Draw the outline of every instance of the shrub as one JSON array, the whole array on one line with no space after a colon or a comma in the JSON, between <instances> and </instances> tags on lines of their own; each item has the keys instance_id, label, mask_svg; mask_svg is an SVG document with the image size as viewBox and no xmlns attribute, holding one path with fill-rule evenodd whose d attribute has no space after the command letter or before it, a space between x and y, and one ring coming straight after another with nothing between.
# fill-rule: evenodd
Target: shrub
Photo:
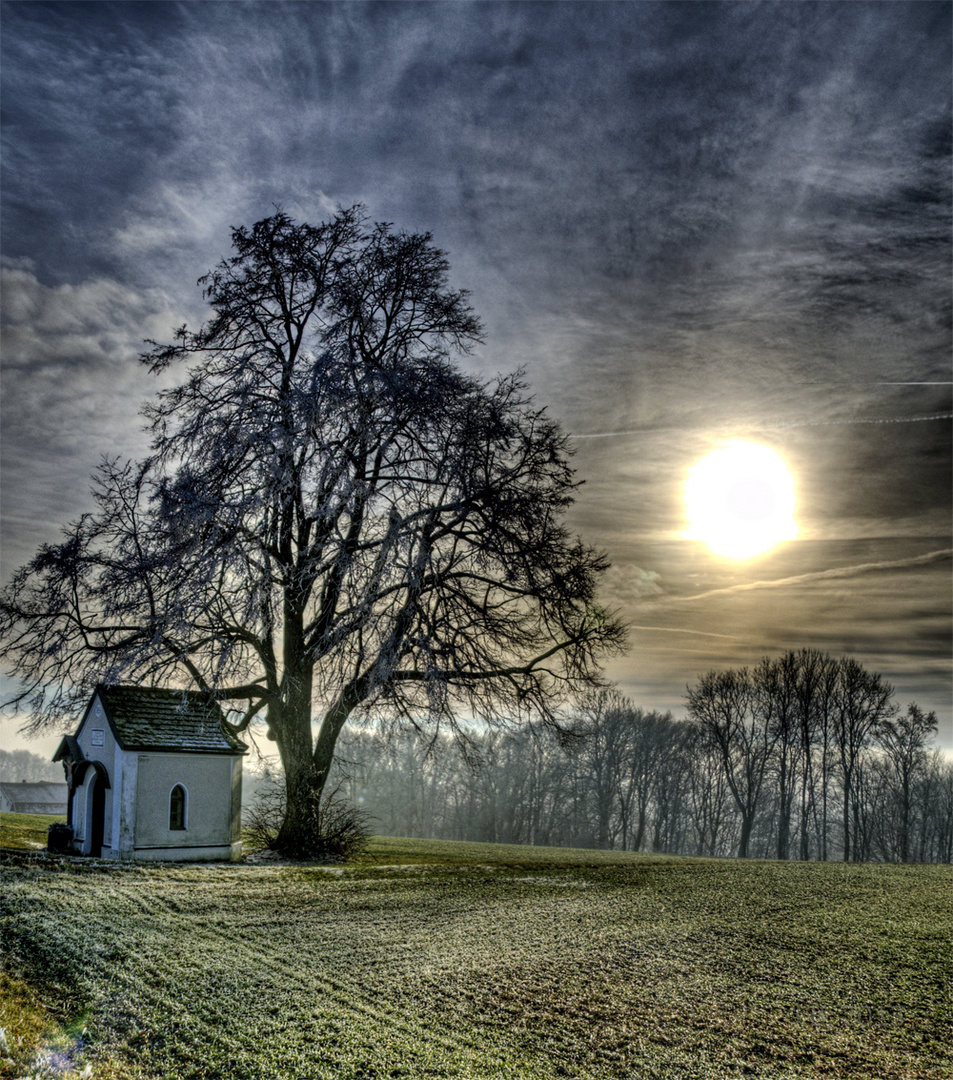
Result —
<instances>
[{"instance_id":1,"label":"shrub","mask_svg":"<svg viewBox=\"0 0 953 1080\"><path fill-rule=\"evenodd\" d=\"M281 838L281 828L286 812L286 796L283 784L276 783L261 788L252 804L244 813L244 825L253 846L276 851L287 858L342 862L364 850L370 833L367 813L341 799L336 791L324 796L311 815L299 821L289 837Z\"/></svg>"}]
</instances>

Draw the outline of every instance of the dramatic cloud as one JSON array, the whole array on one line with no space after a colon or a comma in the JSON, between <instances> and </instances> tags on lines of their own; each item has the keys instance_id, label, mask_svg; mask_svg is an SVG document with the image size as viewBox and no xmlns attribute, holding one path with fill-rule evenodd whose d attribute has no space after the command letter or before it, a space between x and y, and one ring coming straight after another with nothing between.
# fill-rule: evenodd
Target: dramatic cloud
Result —
<instances>
[{"instance_id":1,"label":"dramatic cloud","mask_svg":"<svg viewBox=\"0 0 953 1080\"><path fill-rule=\"evenodd\" d=\"M100 279L50 287L40 284L30 266L21 263L2 267L4 320L0 337L3 359L0 422L3 431L2 462L7 479L0 492L4 536L3 559L5 573L27 559L41 542L53 539L50 531L89 508L90 470L102 456L129 457L144 453L149 443L137 420L140 403L157 388L137 359L145 338L167 339L176 322L166 296L155 290L137 294L112 280Z\"/></svg>"},{"instance_id":2,"label":"dramatic cloud","mask_svg":"<svg viewBox=\"0 0 953 1080\"><path fill-rule=\"evenodd\" d=\"M137 404L155 388L134 360L143 340L204 316L196 279L229 252L229 228L265 217L277 204L299 219L318 221L338 207L364 201L373 218L433 233L486 326L486 346L466 363L483 375L523 367L530 387L574 435L581 486L571 524L614 561L604 595L633 621L633 650L611 673L647 707L675 706L698 671L805 644L862 653L909 695L950 719L950 564L929 557L951 545L951 10L948 2L754 3L453 3L37 4L14 0L2 5L4 312L3 401L3 576L85 502L86 478L101 452L141 453ZM756 437L785 457L797 480L801 539L749 564L719 562L685 540L681 488L690 465L721 440Z\"/></svg>"}]
</instances>

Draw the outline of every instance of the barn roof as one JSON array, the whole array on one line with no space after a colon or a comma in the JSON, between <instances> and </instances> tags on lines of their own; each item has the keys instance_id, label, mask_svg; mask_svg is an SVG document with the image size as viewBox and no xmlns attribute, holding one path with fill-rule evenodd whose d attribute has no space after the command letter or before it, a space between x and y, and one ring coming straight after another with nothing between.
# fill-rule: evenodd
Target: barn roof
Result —
<instances>
[{"instance_id":1,"label":"barn roof","mask_svg":"<svg viewBox=\"0 0 953 1080\"><path fill-rule=\"evenodd\" d=\"M12 804L26 804L58 807L65 806L68 795L68 786L62 782L22 782L0 782L0 792Z\"/></svg>"},{"instance_id":2,"label":"barn roof","mask_svg":"<svg viewBox=\"0 0 953 1080\"><path fill-rule=\"evenodd\" d=\"M119 745L125 750L154 750L241 754L247 752L247 746L230 734L224 726L224 716L218 704L200 692L148 687L99 685L95 691L103 705Z\"/></svg>"}]
</instances>

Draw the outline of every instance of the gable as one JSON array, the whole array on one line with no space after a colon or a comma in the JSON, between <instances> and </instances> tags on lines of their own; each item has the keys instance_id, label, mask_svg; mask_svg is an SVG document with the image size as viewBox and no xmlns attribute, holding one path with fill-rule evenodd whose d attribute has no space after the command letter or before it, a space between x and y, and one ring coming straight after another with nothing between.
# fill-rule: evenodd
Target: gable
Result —
<instances>
[{"instance_id":1,"label":"gable","mask_svg":"<svg viewBox=\"0 0 953 1080\"><path fill-rule=\"evenodd\" d=\"M91 699L74 737L65 737L53 760L58 760L67 758L78 764L90 759L112 762L117 744L116 734L97 690Z\"/></svg>"}]
</instances>

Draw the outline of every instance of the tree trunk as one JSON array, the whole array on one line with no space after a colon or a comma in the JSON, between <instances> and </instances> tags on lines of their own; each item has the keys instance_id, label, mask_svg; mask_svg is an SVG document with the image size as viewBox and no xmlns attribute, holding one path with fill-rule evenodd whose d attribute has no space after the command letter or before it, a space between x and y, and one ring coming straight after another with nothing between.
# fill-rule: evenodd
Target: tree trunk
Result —
<instances>
[{"instance_id":1,"label":"tree trunk","mask_svg":"<svg viewBox=\"0 0 953 1080\"><path fill-rule=\"evenodd\" d=\"M742 813L741 830L738 853L738 857L743 859L748 858L750 839L753 827L754 818L753 814L748 814Z\"/></svg>"},{"instance_id":2,"label":"tree trunk","mask_svg":"<svg viewBox=\"0 0 953 1080\"><path fill-rule=\"evenodd\" d=\"M289 771L286 765L286 798L285 815L275 843L276 848L284 854L301 857L316 853L314 842L319 830L321 797L326 776L321 776L311 763L310 756L304 764Z\"/></svg>"},{"instance_id":3,"label":"tree trunk","mask_svg":"<svg viewBox=\"0 0 953 1080\"><path fill-rule=\"evenodd\" d=\"M297 677L286 676L286 699L276 711L269 711L269 724L275 732L285 776L285 814L276 842L277 849L289 855L301 857L320 853L320 805L338 737L351 710L339 701L325 718L316 746L312 745L311 711L312 673L306 662L297 665ZM286 624L285 639L286 654L295 652L298 641L289 641L289 632Z\"/></svg>"},{"instance_id":4,"label":"tree trunk","mask_svg":"<svg viewBox=\"0 0 953 1080\"><path fill-rule=\"evenodd\" d=\"M789 785L788 774L788 762L785 748L782 752L780 763L779 786L779 816L776 851L778 860L788 860L790 847L790 830L791 794L788 790Z\"/></svg>"},{"instance_id":5,"label":"tree trunk","mask_svg":"<svg viewBox=\"0 0 953 1080\"><path fill-rule=\"evenodd\" d=\"M908 770L904 769L902 779L902 805L900 847L900 862L905 863L910 862L910 846L909 842L911 811L911 788Z\"/></svg>"},{"instance_id":6,"label":"tree trunk","mask_svg":"<svg viewBox=\"0 0 953 1080\"><path fill-rule=\"evenodd\" d=\"M851 841L850 818L850 784L849 775L845 775L844 781L843 802L843 862L851 862Z\"/></svg>"},{"instance_id":7,"label":"tree trunk","mask_svg":"<svg viewBox=\"0 0 953 1080\"><path fill-rule=\"evenodd\" d=\"M640 795L638 802L638 822L635 837L633 843L633 850L638 851L642 851L644 843L647 823L647 799L643 799Z\"/></svg>"},{"instance_id":8,"label":"tree trunk","mask_svg":"<svg viewBox=\"0 0 953 1080\"><path fill-rule=\"evenodd\" d=\"M310 700L302 701L300 693L269 707L268 724L275 737L285 777L285 812L275 844L278 850L297 855L298 836L303 826L316 812L320 799L322 785L313 773L310 714ZM310 680L306 689L310 699Z\"/></svg>"},{"instance_id":9,"label":"tree trunk","mask_svg":"<svg viewBox=\"0 0 953 1080\"><path fill-rule=\"evenodd\" d=\"M821 861L827 862L829 858L828 847L829 794L829 775L826 737L823 745L822 768L822 802L821 825Z\"/></svg>"}]
</instances>

